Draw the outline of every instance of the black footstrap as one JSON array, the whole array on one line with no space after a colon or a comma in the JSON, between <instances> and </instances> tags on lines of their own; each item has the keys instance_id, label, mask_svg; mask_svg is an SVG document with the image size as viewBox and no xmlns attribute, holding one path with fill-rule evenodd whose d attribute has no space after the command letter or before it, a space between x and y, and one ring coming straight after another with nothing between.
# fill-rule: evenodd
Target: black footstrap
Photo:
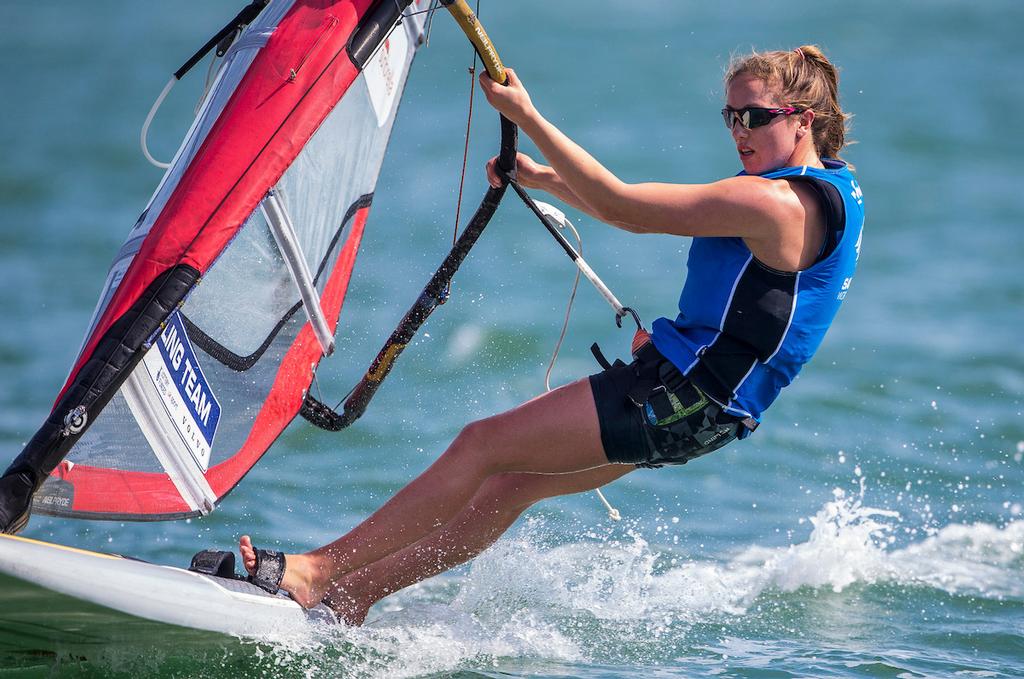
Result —
<instances>
[{"instance_id":1,"label":"black footstrap","mask_svg":"<svg viewBox=\"0 0 1024 679\"><path fill-rule=\"evenodd\" d=\"M256 572L249 577L247 581L274 595L278 592L285 570L285 553L275 550L256 549Z\"/></svg>"},{"instance_id":2,"label":"black footstrap","mask_svg":"<svg viewBox=\"0 0 1024 679\"><path fill-rule=\"evenodd\" d=\"M235 579L235 556L233 552L212 550L204 550L193 556L188 570L222 578Z\"/></svg>"}]
</instances>

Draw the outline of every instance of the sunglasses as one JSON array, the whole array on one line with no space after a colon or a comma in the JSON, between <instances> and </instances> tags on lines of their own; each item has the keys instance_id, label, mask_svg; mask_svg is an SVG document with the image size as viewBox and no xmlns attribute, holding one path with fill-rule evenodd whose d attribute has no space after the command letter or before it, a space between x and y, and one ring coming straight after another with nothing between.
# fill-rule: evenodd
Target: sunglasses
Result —
<instances>
[{"instance_id":1,"label":"sunglasses","mask_svg":"<svg viewBox=\"0 0 1024 679\"><path fill-rule=\"evenodd\" d=\"M737 109L727 106L721 110L726 127L731 130L737 121L745 128L749 130L766 125L779 116L787 116L800 113L807 109L795 107L765 108L761 107L746 107Z\"/></svg>"}]
</instances>

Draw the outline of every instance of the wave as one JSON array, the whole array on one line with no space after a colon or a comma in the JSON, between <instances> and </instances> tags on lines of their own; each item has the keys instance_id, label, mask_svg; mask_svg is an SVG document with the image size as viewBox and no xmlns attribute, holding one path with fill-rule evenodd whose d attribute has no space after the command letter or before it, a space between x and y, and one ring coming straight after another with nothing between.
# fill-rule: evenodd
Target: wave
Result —
<instances>
[{"instance_id":1,"label":"wave","mask_svg":"<svg viewBox=\"0 0 1024 679\"><path fill-rule=\"evenodd\" d=\"M657 664L704 651L739 629L770 628L799 617L783 609L797 609L851 588L896 585L904 587L892 597L912 599L907 590L998 600L1024 600L1024 520L997 526L983 523L946 525L911 545L897 546L897 534L911 532L897 511L866 506L863 483L857 494L838 489L809 521L812 530L806 540L784 547L749 546L721 559L689 559L678 547L649 543L635 526L612 537L590 532L570 544L549 545L552 536L544 519L530 519L514 537L505 538L461 571L428 581L383 601L364 628L326 630L315 666L344 659L346 676L408 676L492 667L534 673L542 667L551 672L588 663ZM308 647L299 655L310 662Z\"/></svg>"}]
</instances>

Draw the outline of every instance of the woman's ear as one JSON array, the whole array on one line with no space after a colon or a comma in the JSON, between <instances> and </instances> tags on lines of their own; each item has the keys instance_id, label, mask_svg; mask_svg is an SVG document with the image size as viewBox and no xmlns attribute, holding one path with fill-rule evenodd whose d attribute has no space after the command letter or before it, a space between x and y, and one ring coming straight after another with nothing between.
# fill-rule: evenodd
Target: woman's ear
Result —
<instances>
[{"instance_id":1,"label":"woman's ear","mask_svg":"<svg viewBox=\"0 0 1024 679\"><path fill-rule=\"evenodd\" d=\"M799 114L798 121L798 126L797 130L798 138L801 138L805 135L812 133L812 127L815 116L813 109L807 109Z\"/></svg>"}]
</instances>

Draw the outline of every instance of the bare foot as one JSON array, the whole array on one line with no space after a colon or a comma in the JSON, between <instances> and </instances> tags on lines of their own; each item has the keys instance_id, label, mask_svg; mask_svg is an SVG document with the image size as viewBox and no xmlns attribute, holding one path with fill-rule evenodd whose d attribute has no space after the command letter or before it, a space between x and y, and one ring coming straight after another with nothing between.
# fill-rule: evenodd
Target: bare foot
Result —
<instances>
[{"instance_id":1,"label":"bare foot","mask_svg":"<svg viewBox=\"0 0 1024 679\"><path fill-rule=\"evenodd\" d=\"M351 626L359 626L364 622L370 608L376 600L370 592L362 596L357 571L331 582L326 579L326 571L321 568L318 558L308 554L285 555L285 572L279 587L304 608L312 608L321 602L333 610L340 620ZM245 569L252 576L256 571L256 554L250 537L244 534L239 540L239 549Z\"/></svg>"},{"instance_id":2,"label":"bare foot","mask_svg":"<svg viewBox=\"0 0 1024 679\"><path fill-rule=\"evenodd\" d=\"M287 554L285 558L285 571L280 586L294 600L305 608L311 608L320 603L326 593L326 589L317 585L321 568L310 555L296 554ZM256 570L256 553L249 535L243 535L238 543L244 569L252 576Z\"/></svg>"}]
</instances>

